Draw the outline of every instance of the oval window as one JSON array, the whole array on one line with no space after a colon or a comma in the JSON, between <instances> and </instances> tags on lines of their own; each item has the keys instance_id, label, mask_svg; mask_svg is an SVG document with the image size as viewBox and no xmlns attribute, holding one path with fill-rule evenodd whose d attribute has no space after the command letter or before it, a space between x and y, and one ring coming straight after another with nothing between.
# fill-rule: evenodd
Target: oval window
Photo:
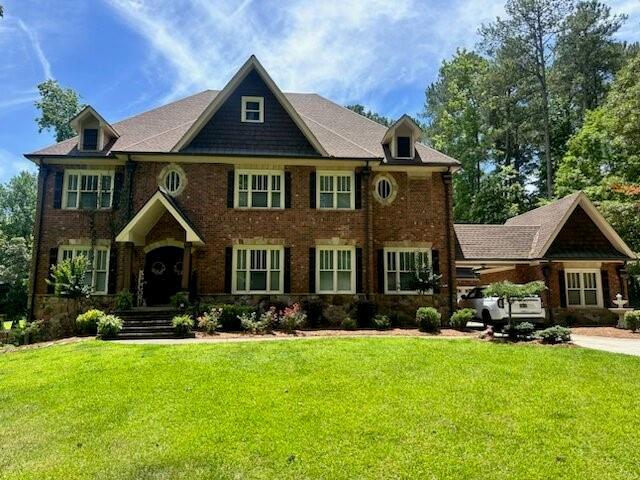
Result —
<instances>
[{"instance_id":1,"label":"oval window","mask_svg":"<svg viewBox=\"0 0 640 480\"><path fill-rule=\"evenodd\" d=\"M388 199L391 195L392 191L392 187L390 181L385 178L381 178L377 184L377 192L379 197L384 200Z\"/></svg>"},{"instance_id":2,"label":"oval window","mask_svg":"<svg viewBox=\"0 0 640 480\"><path fill-rule=\"evenodd\" d=\"M180 174L176 170L171 170L166 173L165 179L165 187L169 193L175 193L179 191L182 182Z\"/></svg>"}]
</instances>

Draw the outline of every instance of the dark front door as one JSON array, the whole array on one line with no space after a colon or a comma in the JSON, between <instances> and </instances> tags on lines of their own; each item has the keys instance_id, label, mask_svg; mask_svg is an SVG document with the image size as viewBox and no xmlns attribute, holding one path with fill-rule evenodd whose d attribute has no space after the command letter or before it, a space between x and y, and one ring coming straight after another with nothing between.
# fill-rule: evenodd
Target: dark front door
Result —
<instances>
[{"instance_id":1,"label":"dark front door","mask_svg":"<svg viewBox=\"0 0 640 480\"><path fill-rule=\"evenodd\" d=\"M180 291L182 274L183 249L176 247L161 247L146 253L144 274L145 278L144 294L147 305L164 305L169 304L169 298Z\"/></svg>"}]
</instances>

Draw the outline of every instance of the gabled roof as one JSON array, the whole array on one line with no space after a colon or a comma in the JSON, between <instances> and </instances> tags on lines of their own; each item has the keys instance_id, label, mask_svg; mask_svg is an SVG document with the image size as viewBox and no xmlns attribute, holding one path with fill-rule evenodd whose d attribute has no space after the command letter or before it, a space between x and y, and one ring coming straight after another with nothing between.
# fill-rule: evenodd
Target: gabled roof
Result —
<instances>
[{"instance_id":1,"label":"gabled roof","mask_svg":"<svg viewBox=\"0 0 640 480\"><path fill-rule=\"evenodd\" d=\"M552 244L576 208L581 207L610 243L615 250L621 254L617 258L636 258L635 254L615 231L584 193L577 192L559 200L514 217L506 221L504 225L454 225L458 246L458 260L471 260L482 259L505 260L510 259L528 260L544 258ZM590 258L611 258L611 254L607 252L591 252ZM573 256L574 252L566 252L567 258Z\"/></svg>"},{"instance_id":2,"label":"gabled roof","mask_svg":"<svg viewBox=\"0 0 640 480\"><path fill-rule=\"evenodd\" d=\"M387 157L381 142L388 128L316 94L300 93L281 93L305 127L319 143L327 156L342 159L370 159L381 160ZM155 109L148 111L113 124L120 136L102 152L93 155L107 156L116 153L172 153L177 145L199 118L204 118L205 110L210 107L220 92L215 90L206 90L197 94ZM453 167L460 166L458 161L421 143L417 143L415 147L416 151L416 160L401 164ZM78 136L26 155L30 159L36 160L41 157L52 156L89 156L77 150Z\"/></svg>"},{"instance_id":3,"label":"gabled roof","mask_svg":"<svg viewBox=\"0 0 640 480\"><path fill-rule=\"evenodd\" d=\"M167 211L172 215L185 231L186 237L186 241L196 245L203 245L204 242L190 221L171 196L161 189L158 189L116 237L116 242L132 242L137 245L144 245L146 236L155 225L163 214Z\"/></svg>"},{"instance_id":4,"label":"gabled roof","mask_svg":"<svg viewBox=\"0 0 640 480\"><path fill-rule=\"evenodd\" d=\"M395 122L389 127L384 136L382 140L383 144L389 143L393 137L395 131L401 126L405 126L413 131L416 136L416 138L420 138L422 131L419 125L408 115L404 114Z\"/></svg>"},{"instance_id":5,"label":"gabled roof","mask_svg":"<svg viewBox=\"0 0 640 480\"><path fill-rule=\"evenodd\" d=\"M99 123L101 127L105 129L109 133L111 137L118 138L119 135L116 129L108 122L90 105L86 105L75 117L71 119L69 123L74 129L78 133L80 133L80 126L83 120L88 116L93 116Z\"/></svg>"}]
</instances>

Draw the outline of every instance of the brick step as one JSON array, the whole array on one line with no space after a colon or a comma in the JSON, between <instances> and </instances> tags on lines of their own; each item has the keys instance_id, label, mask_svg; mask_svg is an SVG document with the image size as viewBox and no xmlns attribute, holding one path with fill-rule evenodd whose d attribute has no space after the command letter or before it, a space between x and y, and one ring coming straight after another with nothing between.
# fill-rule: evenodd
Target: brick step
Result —
<instances>
[{"instance_id":1,"label":"brick step","mask_svg":"<svg viewBox=\"0 0 640 480\"><path fill-rule=\"evenodd\" d=\"M156 326L161 327L168 326L172 326L171 320L132 320L134 321L125 320L123 322L123 326L138 327L152 327Z\"/></svg>"},{"instance_id":2,"label":"brick step","mask_svg":"<svg viewBox=\"0 0 640 480\"><path fill-rule=\"evenodd\" d=\"M176 335L172 332L166 332L146 333L144 332L126 333L123 332L118 335L117 340L127 340L150 339L163 339L186 338L195 338L195 332L185 337Z\"/></svg>"}]
</instances>

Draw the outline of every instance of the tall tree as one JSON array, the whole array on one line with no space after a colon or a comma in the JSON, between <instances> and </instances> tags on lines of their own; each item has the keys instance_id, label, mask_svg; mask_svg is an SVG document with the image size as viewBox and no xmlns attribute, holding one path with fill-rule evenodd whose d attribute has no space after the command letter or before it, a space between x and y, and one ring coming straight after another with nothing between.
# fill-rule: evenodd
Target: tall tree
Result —
<instances>
[{"instance_id":1,"label":"tall tree","mask_svg":"<svg viewBox=\"0 0 640 480\"><path fill-rule=\"evenodd\" d=\"M573 7L573 0L508 0L505 6L506 18L497 18L495 22L481 27L480 32L483 45L489 54L493 54L499 50L512 58L524 73L534 79L537 85L537 98L532 99L540 108L540 122L543 135L541 148L546 168L546 192L549 197L553 194L553 163L551 153L551 124L549 103L550 91L548 75L553 59L555 43L564 26L564 19Z\"/></svg>"},{"instance_id":2,"label":"tall tree","mask_svg":"<svg viewBox=\"0 0 640 480\"><path fill-rule=\"evenodd\" d=\"M41 114L36 120L40 133L44 130L54 130L56 137L56 141L60 142L76 135L68 122L85 106L80 104L80 97L75 91L69 88L61 87L56 80L50 80L40 83L37 87L41 98L35 102L35 106L40 110Z\"/></svg>"},{"instance_id":3,"label":"tall tree","mask_svg":"<svg viewBox=\"0 0 640 480\"><path fill-rule=\"evenodd\" d=\"M0 232L10 239L14 237L20 237L27 238L32 235L36 205L36 186L37 180L35 174L24 171L9 180L6 184L0 185Z\"/></svg>"},{"instance_id":4,"label":"tall tree","mask_svg":"<svg viewBox=\"0 0 640 480\"><path fill-rule=\"evenodd\" d=\"M459 222L473 222L468 206L473 203L479 190L484 167L491 158L491 144L486 121L486 97L484 89L485 80L489 67L488 61L473 52L461 50L450 60L444 61L440 68L437 81L427 87L425 104L421 117L426 119L425 136L433 147L459 160L462 164L462 171L454 177L454 219Z\"/></svg>"},{"instance_id":5,"label":"tall tree","mask_svg":"<svg viewBox=\"0 0 640 480\"><path fill-rule=\"evenodd\" d=\"M350 104L345 107L357 113L385 126L389 126L393 124L393 120L367 109L361 104Z\"/></svg>"},{"instance_id":6,"label":"tall tree","mask_svg":"<svg viewBox=\"0 0 640 480\"><path fill-rule=\"evenodd\" d=\"M568 99L577 113L574 123L581 124L586 110L591 110L601 105L614 74L622 65L624 57L624 46L614 39L614 35L621 27L627 16L622 15L611 15L610 7L595 0L579 2L574 12L565 19L564 26L558 38L555 67L556 87L560 95Z\"/></svg>"}]
</instances>

